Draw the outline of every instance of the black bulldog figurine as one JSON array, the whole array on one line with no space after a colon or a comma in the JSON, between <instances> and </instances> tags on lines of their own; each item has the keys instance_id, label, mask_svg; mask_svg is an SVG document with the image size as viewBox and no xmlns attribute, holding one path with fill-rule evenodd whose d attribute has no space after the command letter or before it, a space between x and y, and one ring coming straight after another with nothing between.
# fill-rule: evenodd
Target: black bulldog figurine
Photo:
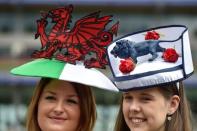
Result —
<instances>
[{"instance_id":1,"label":"black bulldog figurine","mask_svg":"<svg viewBox=\"0 0 197 131\"><path fill-rule=\"evenodd\" d=\"M149 59L149 61L153 61L154 59L158 57L157 51L158 52L164 52L165 50L165 48L163 48L159 45L160 41L158 40L148 40L141 42L137 43L127 40L119 40L121 41L117 41L115 46L111 52L115 57L118 57L124 59L128 58L132 58L135 63L137 63L137 57L142 56L149 54L153 55L151 56L153 57Z\"/></svg>"}]
</instances>

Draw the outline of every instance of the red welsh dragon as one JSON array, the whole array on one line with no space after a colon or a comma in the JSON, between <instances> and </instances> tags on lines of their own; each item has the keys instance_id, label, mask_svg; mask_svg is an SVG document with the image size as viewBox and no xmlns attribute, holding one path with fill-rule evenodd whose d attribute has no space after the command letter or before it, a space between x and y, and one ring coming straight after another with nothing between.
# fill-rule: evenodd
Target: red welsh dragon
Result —
<instances>
[{"instance_id":1,"label":"red welsh dragon","mask_svg":"<svg viewBox=\"0 0 197 131\"><path fill-rule=\"evenodd\" d=\"M71 31L68 27L68 23L69 24L73 8L72 4L67 7L59 8L52 10L47 13L42 13L42 18L39 20L37 20L37 32L35 35L36 40L39 36L42 46L39 51L35 51L32 55L32 57L37 58L47 58L49 59L54 58L58 60L63 61L74 64L76 64L76 61L84 61L85 68L93 68L91 67L100 68L104 68L108 63L106 59L106 47L112 42L114 34L117 35L118 26L118 22L112 26L109 30L105 30L105 26L112 21L109 19L113 16L107 16L99 17L100 12L96 12L88 15L78 20ZM47 19L51 19L54 24L50 33L48 35L45 31L48 24Z\"/></svg>"}]
</instances>

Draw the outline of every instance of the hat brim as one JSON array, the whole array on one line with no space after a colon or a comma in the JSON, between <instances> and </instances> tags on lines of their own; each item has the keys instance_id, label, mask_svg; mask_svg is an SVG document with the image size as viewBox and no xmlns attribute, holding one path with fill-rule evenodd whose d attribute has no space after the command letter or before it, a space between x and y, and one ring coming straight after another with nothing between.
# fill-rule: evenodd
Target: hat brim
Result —
<instances>
[{"instance_id":1,"label":"hat brim","mask_svg":"<svg viewBox=\"0 0 197 131\"><path fill-rule=\"evenodd\" d=\"M51 78L68 81L70 82L74 82L90 86L97 87L103 89L114 91L118 91L118 90L111 80L105 75L100 71L96 69L92 68L93 69L88 69L84 67L83 63L80 63L80 62L75 65L63 62L53 59L39 59L32 61L20 66L15 68L11 70L11 73L15 75L25 76L34 77L44 77Z\"/></svg>"}]
</instances>

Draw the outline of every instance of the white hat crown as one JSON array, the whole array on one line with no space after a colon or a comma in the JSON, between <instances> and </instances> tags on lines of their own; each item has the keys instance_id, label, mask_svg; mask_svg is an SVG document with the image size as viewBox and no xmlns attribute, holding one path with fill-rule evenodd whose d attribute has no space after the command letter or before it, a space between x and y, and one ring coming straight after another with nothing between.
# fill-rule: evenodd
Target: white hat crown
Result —
<instances>
[{"instance_id":1,"label":"white hat crown","mask_svg":"<svg viewBox=\"0 0 197 131\"><path fill-rule=\"evenodd\" d=\"M193 70L193 65L191 52L188 31L188 27L181 25L168 25L170 26L165 26L153 28L146 30L126 35L114 41L108 46L107 51L108 58L114 81L119 90L123 90L123 91L135 88L142 88L169 83L180 81L186 78L192 74L194 69Z\"/></svg>"}]
</instances>

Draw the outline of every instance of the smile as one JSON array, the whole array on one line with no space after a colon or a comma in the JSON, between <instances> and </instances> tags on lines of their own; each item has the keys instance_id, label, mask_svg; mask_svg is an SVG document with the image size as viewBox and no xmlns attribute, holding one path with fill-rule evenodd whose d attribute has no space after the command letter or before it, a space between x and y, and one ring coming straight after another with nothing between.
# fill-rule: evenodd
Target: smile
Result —
<instances>
[{"instance_id":1,"label":"smile","mask_svg":"<svg viewBox=\"0 0 197 131\"><path fill-rule=\"evenodd\" d=\"M51 119L57 122L62 122L66 120L66 118L60 117L53 116L55 117L48 117Z\"/></svg>"},{"instance_id":2,"label":"smile","mask_svg":"<svg viewBox=\"0 0 197 131\"><path fill-rule=\"evenodd\" d=\"M142 118L130 118L130 121L134 124L139 124L146 121L146 119Z\"/></svg>"}]
</instances>

